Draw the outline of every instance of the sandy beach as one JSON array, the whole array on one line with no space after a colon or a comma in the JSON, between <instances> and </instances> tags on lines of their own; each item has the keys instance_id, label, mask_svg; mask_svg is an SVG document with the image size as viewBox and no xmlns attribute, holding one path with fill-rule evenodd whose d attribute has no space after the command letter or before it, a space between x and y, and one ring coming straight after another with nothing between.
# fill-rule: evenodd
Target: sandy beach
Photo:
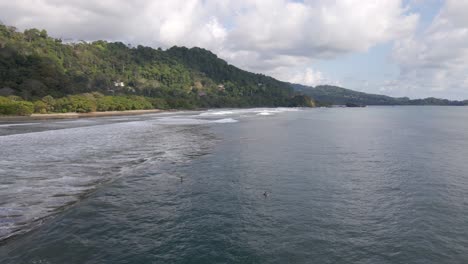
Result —
<instances>
[{"instance_id":1,"label":"sandy beach","mask_svg":"<svg viewBox=\"0 0 468 264\"><path fill-rule=\"evenodd\" d=\"M96 112L82 113L62 113L40 114L33 114L29 116L0 116L0 121L22 121L33 120L56 119L72 119L77 118L96 117L115 116L138 115L153 113L159 113L168 110L153 109L149 110L139 110L117 111Z\"/></svg>"}]
</instances>

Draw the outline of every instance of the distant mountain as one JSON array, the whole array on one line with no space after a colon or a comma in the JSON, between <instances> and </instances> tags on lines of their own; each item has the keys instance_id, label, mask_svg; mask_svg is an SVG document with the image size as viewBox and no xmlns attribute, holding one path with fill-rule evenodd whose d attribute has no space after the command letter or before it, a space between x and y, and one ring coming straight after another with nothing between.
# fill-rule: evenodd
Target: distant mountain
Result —
<instances>
[{"instance_id":1,"label":"distant mountain","mask_svg":"<svg viewBox=\"0 0 468 264\"><path fill-rule=\"evenodd\" d=\"M453 105L457 106L464 105L468 105L468 100L462 101L452 101L445 99L432 98L418 99L410 99L406 97L401 97L399 98L382 95L364 93L336 86L324 85L314 87L297 84L291 84L295 91L311 97L320 105L344 105L348 104L363 105Z\"/></svg>"}]
</instances>

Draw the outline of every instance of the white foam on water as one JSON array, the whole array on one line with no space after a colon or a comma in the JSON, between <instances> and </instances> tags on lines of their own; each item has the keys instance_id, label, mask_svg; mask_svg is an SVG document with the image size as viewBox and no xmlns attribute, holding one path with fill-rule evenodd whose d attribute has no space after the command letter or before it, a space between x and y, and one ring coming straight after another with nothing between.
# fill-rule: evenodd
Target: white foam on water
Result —
<instances>
[{"instance_id":1,"label":"white foam on water","mask_svg":"<svg viewBox=\"0 0 468 264\"><path fill-rule=\"evenodd\" d=\"M266 109L254 109L253 112L256 113L257 116L270 116L286 112L290 112L301 111L297 108L270 108Z\"/></svg>"},{"instance_id":2,"label":"white foam on water","mask_svg":"<svg viewBox=\"0 0 468 264\"><path fill-rule=\"evenodd\" d=\"M213 110L209 110L206 112L200 113L199 116L214 116L227 115L231 115L237 113L234 111L221 111Z\"/></svg>"},{"instance_id":3,"label":"white foam on water","mask_svg":"<svg viewBox=\"0 0 468 264\"><path fill-rule=\"evenodd\" d=\"M192 118L189 116L170 116L172 117L167 117L159 118L152 121L158 124L181 125L191 125L204 124L208 123L206 121L202 119Z\"/></svg>"},{"instance_id":4,"label":"white foam on water","mask_svg":"<svg viewBox=\"0 0 468 264\"><path fill-rule=\"evenodd\" d=\"M10 124L0 124L0 127L7 127L20 126L35 125L40 123L12 123Z\"/></svg>"},{"instance_id":5,"label":"white foam on water","mask_svg":"<svg viewBox=\"0 0 468 264\"><path fill-rule=\"evenodd\" d=\"M222 119L211 121L213 123L237 123L238 121L238 120L231 118L224 118L226 119Z\"/></svg>"},{"instance_id":6,"label":"white foam on water","mask_svg":"<svg viewBox=\"0 0 468 264\"><path fill-rule=\"evenodd\" d=\"M165 161L170 162L185 162L185 151L191 151L201 144L209 144L207 140L190 139L199 135L184 132L176 127L168 127L160 126L155 130L155 119L123 123L99 124L91 126L42 131L24 134L16 134L0 136L0 192L0 241L13 235L25 232L41 224L43 219L59 212L65 207L77 202L82 196L98 187L101 183L121 177L133 174L136 169ZM205 119L191 122L207 122Z\"/></svg>"},{"instance_id":7,"label":"white foam on water","mask_svg":"<svg viewBox=\"0 0 468 264\"><path fill-rule=\"evenodd\" d=\"M232 115L246 115L250 114L259 115L271 115L279 113L301 111L301 109L299 108L293 108L279 107L277 108L256 108L240 109L236 109L214 110L209 110L205 112L199 114L198 116L208 117L211 116Z\"/></svg>"},{"instance_id":8,"label":"white foam on water","mask_svg":"<svg viewBox=\"0 0 468 264\"><path fill-rule=\"evenodd\" d=\"M187 117L179 116L175 116L173 117L166 117L155 120L154 122L156 122L159 124L180 125L198 125L214 123L235 123L239 121L237 120L232 118L216 119L204 119Z\"/></svg>"},{"instance_id":9,"label":"white foam on water","mask_svg":"<svg viewBox=\"0 0 468 264\"><path fill-rule=\"evenodd\" d=\"M256 115L263 116L268 116L273 115L273 113L264 111L265 112L261 112Z\"/></svg>"}]
</instances>

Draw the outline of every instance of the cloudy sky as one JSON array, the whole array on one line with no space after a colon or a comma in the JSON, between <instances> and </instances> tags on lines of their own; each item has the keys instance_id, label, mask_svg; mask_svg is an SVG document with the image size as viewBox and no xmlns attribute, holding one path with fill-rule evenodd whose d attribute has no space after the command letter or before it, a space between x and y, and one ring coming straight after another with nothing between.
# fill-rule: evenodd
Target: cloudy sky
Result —
<instances>
[{"instance_id":1,"label":"cloudy sky","mask_svg":"<svg viewBox=\"0 0 468 264\"><path fill-rule=\"evenodd\" d=\"M308 85L335 84L352 89L395 96L424 97L432 96L454 99L468 99L468 0L270 0L41 0L0 0L0 19L3 23L15 26L22 30L30 27L45 28L53 37L76 40L96 40L101 39L166 48L174 45L191 47L197 46L209 49L232 64L247 70L271 75L279 79Z\"/></svg>"}]
</instances>

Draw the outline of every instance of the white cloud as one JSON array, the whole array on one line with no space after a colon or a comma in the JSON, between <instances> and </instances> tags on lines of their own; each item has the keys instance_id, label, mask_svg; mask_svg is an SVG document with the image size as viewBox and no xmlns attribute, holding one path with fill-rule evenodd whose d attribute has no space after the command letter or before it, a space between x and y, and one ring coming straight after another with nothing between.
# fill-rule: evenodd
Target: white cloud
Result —
<instances>
[{"instance_id":1,"label":"white cloud","mask_svg":"<svg viewBox=\"0 0 468 264\"><path fill-rule=\"evenodd\" d=\"M149 45L155 47L169 47L175 45L200 46L207 48L214 48L222 44L226 35L226 30L219 21L212 9L217 5L207 5L204 1L196 0L181 0L161 1L139 0L135 1L115 0L100 1L82 0L72 0L68 1L48 0L35 1L29 0L19 0L15 1L0 1L0 17L4 23L15 25L21 29L32 27L46 28L52 36L80 40L92 40L103 39Z\"/></svg>"},{"instance_id":2,"label":"white cloud","mask_svg":"<svg viewBox=\"0 0 468 264\"><path fill-rule=\"evenodd\" d=\"M15 1L0 1L0 18L5 23L17 26L21 29L29 27L46 28L52 36L80 40L93 40L102 39L167 48L173 45L198 46L209 49L236 65L245 69L272 75L283 80L301 82L307 84L317 84L325 81L333 82L323 74L311 69L316 59L332 58L345 54L364 51L377 44L400 38L406 38L416 29L419 15L409 13L402 0L305 0L301 2L284 0L161 0L157 1L147 0L104 0L100 1L88 0L17 0Z\"/></svg>"},{"instance_id":3,"label":"white cloud","mask_svg":"<svg viewBox=\"0 0 468 264\"><path fill-rule=\"evenodd\" d=\"M325 79L322 72L316 71L315 71L311 68L307 68L304 73L296 75L291 79L298 83L304 83L304 84L313 86L325 83Z\"/></svg>"},{"instance_id":4,"label":"white cloud","mask_svg":"<svg viewBox=\"0 0 468 264\"><path fill-rule=\"evenodd\" d=\"M415 95L436 96L455 98L468 97L468 84L466 81L468 69L468 16L465 14L468 9L468 0L447 0L443 7L427 29L420 34L415 34L409 37L404 38L396 42L393 53L394 60L400 65L401 73L399 82L401 90L404 92L409 86Z\"/></svg>"},{"instance_id":5,"label":"white cloud","mask_svg":"<svg viewBox=\"0 0 468 264\"><path fill-rule=\"evenodd\" d=\"M232 56L221 55L231 61L248 69L270 74L282 80L307 84L327 82L334 85L339 82L325 78L320 81L308 70L315 60L319 59L336 57L348 53L365 51L376 44L410 35L416 28L418 21L418 15L408 13L401 1L345 1L307 1L303 3L280 0L270 1L244 1L243 9L236 9L237 14L234 18L235 27L228 36L226 45Z\"/></svg>"},{"instance_id":6,"label":"white cloud","mask_svg":"<svg viewBox=\"0 0 468 264\"><path fill-rule=\"evenodd\" d=\"M295 68L279 67L270 72L273 75L278 76L278 78L289 81L289 82L302 84L310 86L325 85L325 84L332 85L340 85L340 83L330 78L323 73L310 67L304 68L306 69L300 68Z\"/></svg>"},{"instance_id":7,"label":"white cloud","mask_svg":"<svg viewBox=\"0 0 468 264\"><path fill-rule=\"evenodd\" d=\"M259 50L276 54L308 56L314 58L333 57L344 53L356 51L364 51L377 44L412 33L418 23L418 16L414 14L408 14L401 1L391 0L376 1L372 0L354 0L331 1L325 0L307 1L303 3L281 0L261 1L249 1L248 9L236 17L236 27L230 36L233 40L231 46L238 50Z\"/></svg>"}]
</instances>

